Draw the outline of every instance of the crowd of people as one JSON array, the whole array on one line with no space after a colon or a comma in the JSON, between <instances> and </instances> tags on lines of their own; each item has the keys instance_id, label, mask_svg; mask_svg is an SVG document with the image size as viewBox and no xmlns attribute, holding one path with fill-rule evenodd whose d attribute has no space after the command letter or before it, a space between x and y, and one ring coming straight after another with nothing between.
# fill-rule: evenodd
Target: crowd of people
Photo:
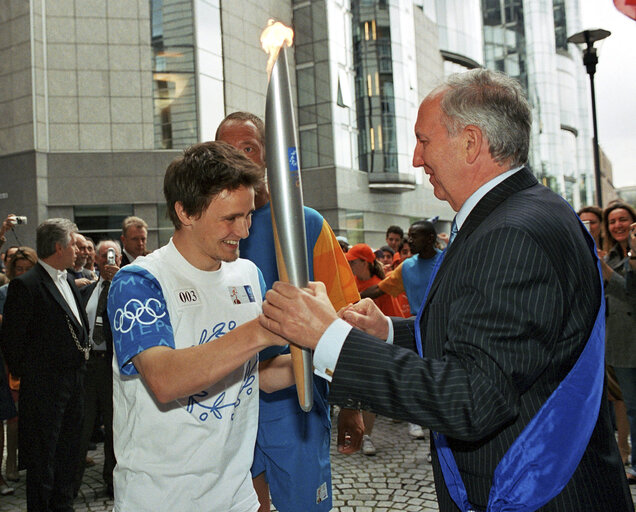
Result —
<instances>
[{"instance_id":1,"label":"crowd of people","mask_svg":"<svg viewBox=\"0 0 636 512\"><path fill-rule=\"evenodd\" d=\"M6 481L0 473L0 496L14 492L10 484L26 474L28 511L72 510L89 460L88 450L96 430L104 435L104 492L114 500L114 510L186 510L269 511L272 503L280 512L331 510L330 402L341 406L337 421L339 453L375 455L372 431L376 413L409 422L409 436L424 438L423 427L434 430L430 451L440 511L485 509L498 499L548 511L634 511L628 487L636 478L636 422L636 351L633 347L636 286L636 212L622 201L579 210L580 222L563 199L541 186L526 167L531 112L518 84L501 73L477 70L450 78L423 101L418 112L413 163L428 174L436 196L457 211L449 234L438 232L436 219L419 219L407 228L389 225L381 248L337 236L321 214L305 206L304 216L310 285L302 290L280 281L266 178L265 127L261 119L247 111L230 114L220 123L214 141L194 144L169 164L164 176L164 196L174 232L168 244L151 252L147 248L148 224L138 216L124 219L120 239L91 240L70 219L50 218L36 228L36 250L6 241L18 219L9 213L0 229L3 267L8 283L0 287L1 354L5 371L0 372L0 418L6 427ZM313 408L307 413L298 405L289 343L314 349Z\"/></svg>"}]
</instances>

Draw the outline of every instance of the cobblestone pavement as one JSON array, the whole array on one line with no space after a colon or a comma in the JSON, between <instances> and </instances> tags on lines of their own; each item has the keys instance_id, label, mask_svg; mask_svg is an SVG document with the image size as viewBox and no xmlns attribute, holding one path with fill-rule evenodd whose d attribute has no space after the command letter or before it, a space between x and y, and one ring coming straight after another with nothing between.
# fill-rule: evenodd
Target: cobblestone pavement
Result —
<instances>
[{"instance_id":1,"label":"cobblestone pavement","mask_svg":"<svg viewBox=\"0 0 636 512\"><path fill-rule=\"evenodd\" d=\"M333 474L334 512L386 512L399 511L430 512L438 510L434 489L431 465L427 461L429 440L413 440L408 436L408 423L397 423L387 418L377 417L372 438L377 449L377 455L369 457L359 453L348 456L341 455L336 452L335 428L332 443L332 468ZM103 459L102 444L98 444L98 449L88 453L97 462L94 467L87 468L80 493L75 503L75 511L112 511L112 501L108 499L101 477ZM8 496L0 496L0 512L26 512L25 475L23 470L19 483L12 483L16 493ZM636 496L636 486L632 486L632 496Z\"/></svg>"}]
</instances>

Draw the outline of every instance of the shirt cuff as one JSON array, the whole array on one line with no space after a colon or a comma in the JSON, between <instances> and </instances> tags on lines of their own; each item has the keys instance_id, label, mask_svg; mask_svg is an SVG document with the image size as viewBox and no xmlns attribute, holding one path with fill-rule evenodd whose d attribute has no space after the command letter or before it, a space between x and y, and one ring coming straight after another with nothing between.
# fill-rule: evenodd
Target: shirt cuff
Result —
<instances>
[{"instance_id":1,"label":"shirt cuff","mask_svg":"<svg viewBox=\"0 0 636 512\"><path fill-rule=\"evenodd\" d=\"M332 323L325 331L321 337L315 349L313 361L314 369L314 373L328 381L330 383L344 342L353 326L341 319L335 319Z\"/></svg>"},{"instance_id":2,"label":"shirt cuff","mask_svg":"<svg viewBox=\"0 0 636 512\"><path fill-rule=\"evenodd\" d=\"M388 316L386 317L388 324L388 335L386 341L386 343L391 344L393 344L394 338L394 332L393 323L390 316L389 318Z\"/></svg>"}]
</instances>

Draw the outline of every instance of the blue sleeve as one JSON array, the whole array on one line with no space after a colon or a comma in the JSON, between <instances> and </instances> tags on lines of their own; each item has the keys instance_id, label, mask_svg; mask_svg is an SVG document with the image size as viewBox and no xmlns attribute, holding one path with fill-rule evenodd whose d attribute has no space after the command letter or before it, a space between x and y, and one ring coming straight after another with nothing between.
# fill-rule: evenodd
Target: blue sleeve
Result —
<instances>
[{"instance_id":1,"label":"blue sleeve","mask_svg":"<svg viewBox=\"0 0 636 512\"><path fill-rule=\"evenodd\" d=\"M265 296L267 289L268 289L262 273L260 269L257 267L259 282L261 290L261 296L263 300L265 300Z\"/></svg>"},{"instance_id":2,"label":"blue sleeve","mask_svg":"<svg viewBox=\"0 0 636 512\"><path fill-rule=\"evenodd\" d=\"M259 360L262 361L272 358L286 351L288 346L271 346L266 348L259 352ZM261 288L261 294L264 301L265 297L265 294L267 290L267 286L261 272L257 267L260 286Z\"/></svg>"},{"instance_id":3,"label":"blue sleeve","mask_svg":"<svg viewBox=\"0 0 636 512\"><path fill-rule=\"evenodd\" d=\"M113 344L122 375L134 375L138 373L131 359L148 348L159 346L175 347L173 332L164 296L160 285L154 276L146 270L134 265L128 265L116 274L109 291L107 309L113 336Z\"/></svg>"}]
</instances>

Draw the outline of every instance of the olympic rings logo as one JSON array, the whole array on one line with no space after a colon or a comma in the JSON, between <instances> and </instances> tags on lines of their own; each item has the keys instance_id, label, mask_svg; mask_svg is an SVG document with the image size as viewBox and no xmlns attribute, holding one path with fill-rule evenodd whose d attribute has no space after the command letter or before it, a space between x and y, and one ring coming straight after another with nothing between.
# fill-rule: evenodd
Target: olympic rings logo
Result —
<instances>
[{"instance_id":1,"label":"olympic rings logo","mask_svg":"<svg viewBox=\"0 0 636 512\"><path fill-rule=\"evenodd\" d=\"M145 304L138 299L134 298L128 301L123 308L119 308L115 313L113 320L113 326L115 330L123 334L127 333L132 329L136 322L142 325L152 325L159 319L165 316L166 312L158 314L162 304L158 299L154 298L147 299ZM146 319L141 317L147 315Z\"/></svg>"}]
</instances>

